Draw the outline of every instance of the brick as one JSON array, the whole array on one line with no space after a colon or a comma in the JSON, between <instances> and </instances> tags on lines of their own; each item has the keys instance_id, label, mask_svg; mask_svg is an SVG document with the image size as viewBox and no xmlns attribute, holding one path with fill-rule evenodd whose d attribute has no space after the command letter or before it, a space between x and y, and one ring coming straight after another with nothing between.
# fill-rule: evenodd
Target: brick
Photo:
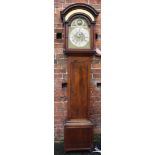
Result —
<instances>
[{"instance_id":1,"label":"brick","mask_svg":"<svg viewBox=\"0 0 155 155\"><path fill-rule=\"evenodd\" d=\"M57 96L62 96L66 95L66 92L63 91L62 86L62 82L61 82L58 84L62 87L56 87L54 90L54 95ZM61 79L62 81L64 80L62 79ZM58 80L60 80L59 78Z\"/></svg>"},{"instance_id":2,"label":"brick","mask_svg":"<svg viewBox=\"0 0 155 155\"><path fill-rule=\"evenodd\" d=\"M89 4L100 4L101 2L101 0L89 0Z\"/></svg>"},{"instance_id":3,"label":"brick","mask_svg":"<svg viewBox=\"0 0 155 155\"><path fill-rule=\"evenodd\" d=\"M95 43L97 45L95 46L99 48L101 45L101 40L99 39L97 39Z\"/></svg>"},{"instance_id":4,"label":"brick","mask_svg":"<svg viewBox=\"0 0 155 155\"><path fill-rule=\"evenodd\" d=\"M64 91L63 91L62 87L57 88L54 92L54 95L55 97L66 96L66 92ZM57 105L58 107L58 103L54 103ZM62 106L62 102L60 105ZM60 85L61 87L61 82Z\"/></svg>"},{"instance_id":5,"label":"brick","mask_svg":"<svg viewBox=\"0 0 155 155\"><path fill-rule=\"evenodd\" d=\"M54 31L55 33L60 32L62 33L63 32L63 28L55 28Z\"/></svg>"},{"instance_id":6,"label":"brick","mask_svg":"<svg viewBox=\"0 0 155 155\"><path fill-rule=\"evenodd\" d=\"M94 65L95 64L100 64L101 60L101 56L97 56L100 58L98 60L96 56L96 58L92 60L92 64Z\"/></svg>"},{"instance_id":7,"label":"brick","mask_svg":"<svg viewBox=\"0 0 155 155\"><path fill-rule=\"evenodd\" d=\"M54 48L63 48L63 40L62 43L56 43L54 44Z\"/></svg>"},{"instance_id":8,"label":"brick","mask_svg":"<svg viewBox=\"0 0 155 155\"><path fill-rule=\"evenodd\" d=\"M62 64L56 64L55 63L54 68L58 69L62 68L61 65Z\"/></svg>"},{"instance_id":9,"label":"brick","mask_svg":"<svg viewBox=\"0 0 155 155\"><path fill-rule=\"evenodd\" d=\"M63 64L62 67L64 70L65 68L67 72L67 64Z\"/></svg>"},{"instance_id":10,"label":"brick","mask_svg":"<svg viewBox=\"0 0 155 155\"><path fill-rule=\"evenodd\" d=\"M63 54L56 54L56 58L58 59L62 58L66 58L67 57Z\"/></svg>"},{"instance_id":11,"label":"brick","mask_svg":"<svg viewBox=\"0 0 155 155\"><path fill-rule=\"evenodd\" d=\"M99 24L101 24L101 14L99 14L96 19L96 23Z\"/></svg>"},{"instance_id":12,"label":"brick","mask_svg":"<svg viewBox=\"0 0 155 155\"><path fill-rule=\"evenodd\" d=\"M66 73L66 69L54 69L54 73Z\"/></svg>"},{"instance_id":13,"label":"brick","mask_svg":"<svg viewBox=\"0 0 155 155\"><path fill-rule=\"evenodd\" d=\"M101 109L97 107L96 109L96 107L92 110L95 110L93 112L94 114L98 114L101 113Z\"/></svg>"},{"instance_id":14,"label":"brick","mask_svg":"<svg viewBox=\"0 0 155 155\"><path fill-rule=\"evenodd\" d=\"M101 91L98 89L96 89L91 92L91 96L100 96L101 95Z\"/></svg>"},{"instance_id":15,"label":"brick","mask_svg":"<svg viewBox=\"0 0 155 155\"><path fill-rule=\"evenodd\" d=\"M54 118L54 120L57 120L59 122L63 122L64 118L62 114L61 116L62 113L62 111L60 115L57 114L59 113L55 113Z\"/></svg>"},{"instance_id":16,"label":"brick","mask_svg":"<svg viewBox=\"0 0 155 155\"><path fill-rule=\"evenodd\" d=\"M95 56L94 55L93 60L97 60L101 61L101 57L99 56Z\"/></svg>"},{"instance_id":17,"label":"brick","mask_svg":"<svg viewBox=\"0 0 155 155\"><path fill-rule=\"evenodd\" d=\"M91 72L94 73L101 73L101 70L99 69L92 69Z\"/></svg>"},{"instance_id":18,"label":"brick","mask_svg":"<svg viewBox=\"0 0 155 155\"><path fill-rule=\"evenodd\" d=\"M62 4L64 3L60 2L62 0L54 0L54 8L62 8Z\"/></svg>"},{"instance_id":19,"label":"brick","mask_svg":"<svg viewBox=\"0 0 155 155\"><path fill-rule=\"evenodd\" d=\"M94 99L95 101L101 101L101 96L97 96L99 97L94 97ZM99 104L100 106L100 103L98 102Z\"/></svg>"},{"instance_id":20,"label":"brick","mask_svg":"<svg viewBox=\"0 0 155 155\"><path fill-rule=\"evenodd\" d=\"M88 0L66 0L66 3L88 3Z\"/></svg>"},{"instance_id":21,"label":"brick","mask_svg":"<svg viewBox=\"0 0 155 155\"><path fill-rule=\"evenodd\" d=\"M60 15L60 11L62 11L62 7L60 8L56 8L55 6L54 11L54 12L56 16L53 18L60 18L61 19Z\"/></svg>"},{"instance_id":22,"label":"brick","mask_svg":"<svg viewBox=\"0 0 155 155\"><path fill-rule=\"evenodd\" d=\"M54 0L54 2L60 2L64 3L66 1L64 0Z\"/></svg>"},{"instance_id":23,"label":"brick","mask_svg":"<svg viewBox=\"0 0 155 155\"><path fill-rule=\"evenodd\" d=\"M101 28L96 28L95 31L96 34L101 35Z\"/></svg>"},{"instance_id":24,"label":"brick","mask_svg":"<svg viewBox=\"0 0 155 155\"><path fill-rule=\"evenodd\" d=\"M63 28L63 24L61 23L57 23L59 24L54 23L54 27L62 29L60 28Z\"/></svg>"},{"instance_id":25,"label":"brick","mask_svg":"<svg viewBox=\"0 0 155 155\"><path fill-rule=\"evenodd\" d=\"M55 96L54 100L58 102L62 102L67 101L67 96ZM59 108L58 110L62 109L63 111L65 110L63 109L62 108L63 106L61 104L61 108Z\"/></svg>"},{"instance_id":26,"label":"brick","mask_svg":"<svg viewBox=\"0 0 155 155\"><path fill-rule=\"evenodd\" d=\"M55 37L54 42L57 43L63 43L63 39L56 39Z\"/></svg>"},{"instance_id":27,"label":"brick","mask_svg":"<svg viewBox=\"0 0 155 155\"><path fill-rule=\"evenodd\" d=\"M95 30L101 30L101 24L97 23L95 27Z\"/></svg>"},{"instance_id":28,"label":"brick","mask_svg":"<svg viewBox=\"0 0 155 155\"><path fill-rule=\"evenodd\" d=\"M56 54L63 54L63 48L55 48L54 50Z\"/></svg>"},{"instance_id":29,"label":"brick","mask_svg":"<svg viewBox=\"0 0 155 155\"><path fill-rule=\"evenodd\" d=\"M62 78L62 74L56 74L55 72L54 77L55 78Z\"/></svg>"},{"instance_id":30,"label":"brick","mask_svg":"<svg viewBox=\"0 0 155 155\"><path fill-rule=\"evenodd\" d=\"M101 10L101 5L97 4L92 4L91 6L95 9L100 12Z\"/></svg>"},{"instance_id":31,"label":"brick","mask_svg":"<svg viewBox=\"0 0 155 155\"><path fill-rule=\"evenodd\" d=\"M62 22L59 14L55 13L54 16L54 23L57 24L62 24Z\"/></svg>"},{"instance_id":32,"label":"brick","mask_svg":"<svg viewBox=\"0 0 155 155\"><path fill-rule=\"evenodd\" d=\"M57 60L55 58L54 60L54 64L57 64Z\"/></svg>"},{"instance_id":33,"label":"brick","mask_svg":"<svg viewBox=\"0 0 155 155\"><path fill-rule=\"evenodd\" d=\"M97 68L100 69L101 68L101 64L92 64L91 68L92 66L92 70L93 68Z\"/></svg>"},{"instance_id":34,"label":"brick","mask_svg":"<svg viewBox=\"0 0 155 155\"><path fill-rule=\"evenodd\" d=\"M58 89L62 88L61 83L62 82L56 82L58 81L54 80L54 86L55 90ZM58 79L56 80L60 80L62 79Z\"/></svg>"},{"instance_id":35,"label":"brick","mask_svg":"<svg viewBox=\"0 0 155 155\"><path fill-rule=\"evenodd\" d=\"M62 108L58 108L60 109L56 109L55 114L56 115L59 117L64 116L63 111L65 109Z\"/></svg>"},{"instance_id":36,"label":"brick","mask_svg":"<svg viewBox=\"0 0 155 155\"><path fill-rule=\"evenodd\" d=\"M70 3L64 3L63 6L63 8L65 8L69 6L70 5L72 4Z\"/></svg>"},{"instance_id":37,"label":"brick","mask_svg":"<svg viewBox=\"0 0 155 155\"><path fill-rule=\"evenodd\" d=\"M63 59L58 59L57 63L60 64L62 64L63 65L67 63L67 59L65 58Z\"/></svg>"},{"instance_id":38,"label":"brick","mask_svg":"<svg viewBox=\"0 0 155 155\"><path fill-rule=\"evenodd\" d=\"M67 74L63 74L63 79L67 79Z\"/></svg>"},{"instance_id":39,"label":"brick","mask_svg":"<svg viewBox=\"0 0 155 155\"><path fill-rule=\"evenodd\" d=\"M101 46L101 39L97 40L95 44L97 48L99 48L100 50ZM101 53L100 58L102 55ZM102 43L103 43L103 42L102 41ZM102 52L102 51L101 50L101 52Z\"/></svg>"}]
</instances>

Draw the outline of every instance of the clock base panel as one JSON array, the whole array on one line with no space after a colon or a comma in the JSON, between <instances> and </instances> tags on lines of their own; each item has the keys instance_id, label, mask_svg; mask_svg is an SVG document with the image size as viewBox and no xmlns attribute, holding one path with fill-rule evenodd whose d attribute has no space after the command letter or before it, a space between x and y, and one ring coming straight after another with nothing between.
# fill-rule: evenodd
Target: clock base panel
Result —
<instances>
[{"instance_id":1,"label":"clock base panel","mask_svg":"<svg viewBox=\"0 0 155 155\"><path fill-rule=\"evenodd\" d=\"M70 151L87 150L91 150L93 146L93 136L92 138L93 132L93 125L89 120L83 119L74 119L66 122L64 126L64 150L65 152Z\"/></svg>"}]
</instances>

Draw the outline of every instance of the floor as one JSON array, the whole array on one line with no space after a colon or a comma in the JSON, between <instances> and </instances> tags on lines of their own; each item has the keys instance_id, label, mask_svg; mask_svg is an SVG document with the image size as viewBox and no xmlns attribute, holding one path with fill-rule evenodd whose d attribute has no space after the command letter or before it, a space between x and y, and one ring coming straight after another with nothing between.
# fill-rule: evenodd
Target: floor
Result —
<instances>
[{"instance_id":1,"label":"floor","mask_svg":"<svg viewBox=\"0 0 155 155\"><path fill-rule=\"evenodd\" d=\"M85 151L79 152L80 151L76 152L70 152L64 153L64 147L63 143L55 143L54 146L54 155L100 155L100 153L92 153L88 151Z\"/></svg>"}]
</instances>

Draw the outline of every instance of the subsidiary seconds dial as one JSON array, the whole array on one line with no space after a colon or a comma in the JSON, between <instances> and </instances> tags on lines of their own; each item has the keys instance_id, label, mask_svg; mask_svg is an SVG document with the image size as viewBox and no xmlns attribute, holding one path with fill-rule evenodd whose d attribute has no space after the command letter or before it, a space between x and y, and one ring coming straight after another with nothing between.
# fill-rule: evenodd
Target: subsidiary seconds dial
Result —
<instances>
[{"instance_id":1,"label":"subsidiary seconds dial","mask_svg":"<svg viewBox=\"0 0 155 155\"><path fill-rule=\"evenodd\" d=\"M77 47L82 47L86 46L89 41L90 35L89 37L89 33L87 29L80 27L76 27L78 28L74 28L70 33L69 38L72 44Z\"/></svg>"}]
</instances>

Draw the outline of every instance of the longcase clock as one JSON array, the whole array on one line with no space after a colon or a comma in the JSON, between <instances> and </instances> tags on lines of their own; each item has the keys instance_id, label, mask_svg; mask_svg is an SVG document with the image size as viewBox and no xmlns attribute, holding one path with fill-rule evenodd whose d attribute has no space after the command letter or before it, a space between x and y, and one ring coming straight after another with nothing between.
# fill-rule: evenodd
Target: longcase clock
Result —
<instances>
[{"instance_id":1,"label":"longcase clock","mask_svg":"<svg viewBox=\"0 0 155 155\"><path fill-rule=\"evenodd\" d=\"M93 123L89 119L88 114L88 110L90 98L90 68L91 58L94 53L95 55L95 36L94 32L96 20L98 13L94 8L88 5L81 3L78 3L71 5L66 8L62 11L61 10L61 15L62 21L64 25L64 53L68 55L68 63L67 61L68 69L68 92L67 115L67 120L64 125L64 151L81 150L91 150L92 146L93 134Z\"/></svg>"}]
</instances>

